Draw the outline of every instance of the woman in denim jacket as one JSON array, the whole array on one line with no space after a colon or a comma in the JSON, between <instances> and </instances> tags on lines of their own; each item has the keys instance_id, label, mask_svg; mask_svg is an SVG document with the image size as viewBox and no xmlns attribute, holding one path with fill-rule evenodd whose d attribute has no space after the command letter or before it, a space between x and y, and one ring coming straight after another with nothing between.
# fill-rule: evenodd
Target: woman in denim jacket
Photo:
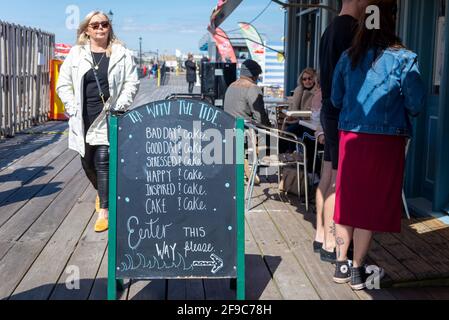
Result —
<instances>
[{"instance_id":1,"label":"woman in denim jacket","mask_svg":"<svg viewBox=\"0 0 449 320\"><path fill-rule=\"evenodd\" d=\"M355 291L366 287L367 280L379 280L383 275L383 269L376 267L368 268L363 264L372 240L373 232L392 232L399 233L401 229L402 205L401 199L404 173L406 143L412 132L410 117L418 115L425 104L425 88L421 79L416 54L406 49L395 34L396 16L396 0L374 0L369 4L377 6L380 10L380 29L370 29L365 22L370 15L364 17L352 46L341 58L335 70L332 95L333 106L341 109L339 126L340 132L340 156L337 182L335 215L337 251L337 263L334 281L338 283L350 282ZM347 251L352 239L354 246L354 258L352 267L348 262Z\"/></svg>"}]
</instances>

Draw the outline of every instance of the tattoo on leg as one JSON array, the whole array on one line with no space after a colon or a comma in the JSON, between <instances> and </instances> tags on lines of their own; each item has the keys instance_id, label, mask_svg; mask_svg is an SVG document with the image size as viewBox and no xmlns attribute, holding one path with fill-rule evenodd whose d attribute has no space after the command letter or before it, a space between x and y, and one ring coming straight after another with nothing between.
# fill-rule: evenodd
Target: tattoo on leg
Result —
<instances>
[{"instance_id":1,"label":"tattoo on leg","mask_svg":"<svg viewBox=\"0 0 449 320\"><path fill-rule=\"evenodd\" d=\"M333 224L330 228L330 234L334 235L335 238L336 236L336 226L334 222Z\"/></svg>"},{"instance_id":2,"label":"tattoo on leg","mask_svg":"<svg viewBox=\"0 0 449 320\"><path fill-rule=\"evenodd\" d=\"M344 238L338 237L336 238L337 250L337 259L340 259L341 257L341 245L342 247L345 243L343 239Z\"/></svg>"}]
</instances>

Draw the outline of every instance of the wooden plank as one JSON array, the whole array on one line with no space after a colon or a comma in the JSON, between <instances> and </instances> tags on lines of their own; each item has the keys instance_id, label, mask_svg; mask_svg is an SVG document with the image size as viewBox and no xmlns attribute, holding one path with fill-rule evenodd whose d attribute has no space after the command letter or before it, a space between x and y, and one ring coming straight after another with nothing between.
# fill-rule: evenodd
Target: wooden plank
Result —
<instances>
[{"instance_id":1,"label":"wooden plank","mask_svg":"<svg viewBox=\"0 0 449 320\"><path fill-rule=\"evenodd\" d=\"M177 301L182 300L187 300L187 280L179 279L181 280L168 280L167 283L167 300L173 300Z\"/></svg>"},{"instance_id":2,"label":"wooden plank","mask_svg":"<svg viewBox=\"0 0 449 320\"><path fill-rule=\"evenodd\" d=\"M54 135L55 139L52 139L50 143L32 152L27 155L6 168L0 172L0 176L4 176L8 170L15 170L42 165L50 162L64 151L67 149L68 141L68 135ZM24 179L20 179L20 181L25 181Z\"/></svg>"},{"instance_id":3,"label":"wooden plank","mask_svg":"<svg viewBox=\"0 0 449 320\"><path fill-rule=\"evenodd\" d=\"M5 223L27 204L31 203L31 206L41 203L44 197L49 196L54 192L56 188L60 188L66 181L62 179L69 180L70 176L66 175L79 167L77 167L72 169L69 165L77 155L72 151L68 150L50 164L53 169L47 172L46 175L39 177L28 185L23 187L13 195L6 200L0 207L0 233L0 237L5 233L1 231L3 228ZM65 173L65 176L61 179L54 178L61 174L63 169ZM32 212L36 212L33 207ZM46 199L50 200L51 196ZM74 162L72 166L76 166Z\"/></svg>"},{"instance_id":4,"label":"wooden plank","mask_svg":"<svg viewBox=\"0 0 449 320\"><path fill-rule=\"evenodd\" d=\"M95 197L95 189L91 186L86 190L49 242L15 290L11 299L24 300L47 300L52 292L53 288L64 269L74 249L94 212L93 204ZM45 273L41 272L45 269Z\"/></svg>"},{"instance_id":5,"label":"wooden plank","mask_svg":"<svg viewBox=\"0 0 449 320\"><path fill-rule=\"evenodd\" d=\"M434 232L438 234L442 237L446 239L446 241L449 240L449 226L440 221L436 219L427 219L420 222Z\"/></svg>"},{"instance_id":6,"label":"wooden plank","mask_svg":"<svg viewBox=\"0 0 449 320\"><path fill-rule=\"evenodd\" d=\"M19 240L21 237L40 216L49 208L51 209L51 205L55 199L59 197L62 191L60 190L55 190L56 185L57 186L62 188L68 185L75 187L77 185L73 184L67 183L65 178L71 178L76 175L78 168L74 162L72 166L69 165L63 173L56 178L55 182L47 185L44 188L37 196L29 201L27 206L23 207L16 215L0 228L0 241L8 243L10 245L0 248L0 262L3 257L14 244L14 242ZM63 213L67 211L60 211ZM3 211L5 208L1 208Z\"/></svg>"},{"instance_id":7,"label":"wooden plank","mask_svg":"<svg viewBox=\"0 0 449 320\"><path fill-rule=\"evenodd\" d=\"M139 280L132 280L129 291L128 300L166 300L167 294L167 280L155 280L151 281Z\"/></svg>"},{"instance_id":8,"label":"wooden plank","mask_svg":"<svg viewBox=\"0 0 449 320\"><path fill-rule=\"evenodd\" d=\"M108 250L106 249L105 253L102 259L98 273L94 281L94 283L88 299L91 300L107 300L107 287L108 283L107 279L108 269Z\"/></svg>"},{"instance_id":9,"label":"wooden plank","mask_svg":"<svg viewBox=\"0 0 449 320\"><path fill-rule=\"evenodd\" d=\"M369 254L369 258L377 265L382 267L385 271L388 276L395 282L401 282L413 280L417 279L416 277L406 266L402 265L400 261L393 255L377 242L375 237L370 249Z\"/></svg>"},{"instance_id":10,"label":"wooden plank","mask_svg":"<svg viewBox=\"0 0 449 320\"><path fill-rule=\"evenodd\" d=\"M424 260L418 256L400 241L395 237L391 234L377 234L375 237L376 241L386 250L390 253L403 265L414 274L417 279L420 280L428 278L433 278L438 277L439 272L428 263ZM405 282L411 279L404 279Z\"/></svg>"},{"instance_id":11,"label":"wooden plank","mask_svg":"<svg viewBox=\"0 0 449 320\"><path fill-rule=\"evenodd\" d=\"M232 301L236 300L236 291L231 289L231 281L228 279L203 279L204 284L205 296L206 300L225 300Z\"/></svg>"},{"instance_id":12,"label":"wooden plank","mask_svg":"<svg viewBox=\"0 0 449 320\"><path fill-rule=\"evenodd\" d=\"M205 295L203 283L203 280L198 279L192 280L186 280L183 279L179 280L168 280L167 289L167 300L201 300L205 300Z\"/></svg>"},{"instance_id":13,"label":"wooden plank","mask_svg":"<svg viewBox=\"0 0 449 320\"><path fill-rule=\"evenodd\" d=\"M44 155L48 152L55 148L58 144L64 144L67 149L67 145L68 135L39 135L35 137L41 139L46 142L46 143L39 148L27 154L4 169L0 172L0 176L4 175L6 170L13 168L13 169L32 165L35 160ZM24 142L17 141L14 143L9 144L9 148L4 146L4 143L0 143L0 152L5 152L4 156L8 156L7 152L10 148L12 150L24 144Z\"/></svg>"},{"instance_id":14,"label":"wooden plank","mask_svg":"<svg viewBox=\"0 0 449 320\"><path fill-rule=\"evenodd\" d=\"M58 137L57 135L37 134L20 134L15 137L7 140L0 144L0 171L1 171L18 161L22 158L40 148L53 142ZM44 131L65 131L67 127L66 123L57 122L59 123L49 123L35 128L29 129L30 133Z\"/></svg>"},{"instance_id":15,"label":"wooden plank","mask_svg":"<svg viewBox=\"0 0 449 320\"><path fill-rule=\"evenodd\" d=\"M246 271L246 300L281 300L282 297L268 268L264 261L261 251L260 251L247 223L245 223L246 253L246 259L245 263Z\"/></svg>"},{"instance_id":16,"label":"wooden plank","mask_svg":"<svg viewBox=\"0 0 449 320\"><path fill-rule=\"evenodd\" d=\"M265 208L265 212L249 212L246 216L250 229L264 256L266 262L284 299L317 300L320 298L313 285L308 278L305 271L296 259L296 258L288 247L285 240L278 231L276 226L271 219ZM263 194L259 189L256 194Z\"/></svg>"},{"instance_id":17,"label":"wooden plank","mask_svg":"<svg viewBox=\"0 0 449 320\"><path fill-rule=\"evenodd\" d=\"M70 210L75 204L78 198L86 189L90 183L85 176L83 171L81 169L76 176L67 185L55 200L50 205L44 213L36 221L20 240L24 241L36 239L48 240L58 228L67 215Z\"/></svg>"},{"instance_id":18,"label":"wooden plank","mask_svg":"<svg viewBox=\"0 0 449 320\"><path fill-rule=\"evenodd\" d=\"M288 208L295 218L304 228L311 240L315 238L316 217L315 213L305 211L305 207L301 202L300 204L297 197L283 194L279 194L280 199L283 201L284 205Z\"/></svg>"},{"instance_id":19,"label":"wooden plank","mask_svg":"<svg viewBox=\"0 0 449 320\"><path fill-rule=\"evenodd\" d=\"M0 274L0 283L2 283L0 290L0 296L9 296L19 283L37 257L48 242L68 213L76 202L77 197L73 197L73 192L78 189L82 192L86 189L87 185L85 178L81 175L77 175L57 197L54 202L45 209L42 214L26 232L22 237L19 236L18 242L11 242L11 248L3 258L0 263L4 268L14 269L14 276L10 276L7 280L8 285L4 285L4 274L8 274L8 269L4 273ZM32 248L35 251L27 251L25 256L22 249L24 243L33 243ZM18 264L17 257L24 260Z\"/></svg>"},{"instance_id":20,"label":"wooden plank","mask_svg":"<svg viewBox=\"0 0 449 320\"><path fill-rule=\"evenodd\" d=\"M3 253L3 255L0 255L0 260L4 255L5 254L6 254L11 247L12 245L10 241L0 241L0 253Z\"/></svg>"},{"instance_id":21,"label":"wooden plank","mask_svg":"<svg viewBox=\"0 0 449 320\"><path fill-rule=\"evenodd\" d=\"M65 205L67 201L73 203L73 190L65 190L68 185L74 185L71 179L75 178L77 182L81 182L81 179L85 178L80 169L80 164L78 159L74 159L70 163L64 170L53 179L51 183L46 185L34 198L27 202L26 206L22 207L11 219L0 228L0 241L13 241L18 240L43 213L50 208L51 209L57 209L61 211L67 210L66 208L59 206L55 199L60 197L63 192L66 196L66 202L61 205ZM42 227L46 229L47 225ZM3 212L3 207L0 212ZM84 179L84 186L86 184ZM55 224L50 221L50 223Z\"/></svg>"},{"instance_id":22,"label":"wooden plank","mask_svg":"<svg viewBox=\"0 0 449 320\"><path fill-rule=\"evenodd\" d=\"M102 260L106 251L107 243L107 233L94 233L94 226L98 215L94 215L90 221L81 238L73 254L67 264L65 271L58 280L57 285L50 298L50 300L88 300L96 278L99 271ZM76 268L79 270L80 282L79 288L75 290L68 289L65 284L71 269L72 268Z\"/></svg>"},{"instance_id":23,"label":"wooden plank","mask_svg":"<svg viewBox=\"0 0 449 320\"><path fill-rule=\"evenodd\" d=\"M12 250L10 250L0 263L0 300L4 299L8 299L12 292L35 259L36 253L46 244L41 241L30 241L26 242L19 242L15 244Z\"/></svg>"},{"instance_id":24,"label":"wooden plank","mask_svg":"<svg viewBox=\"0 0 449 320\"><path fill-rule=\"evenodd\" d=\"M268 199L264 204L270 217L285 240L315 288L321 299L326 300L358 300L357 296L348 286L336 284L332 279L335 269L333 265L321 262L319 255L315 254L312 249L312 245L313 239L307 235L307 231L294 217L280 198L277 192L276 186L271 185L271 190Z\"/></svg>"},{"instance_id":25,"label":"wooden plank","mask_svg":"<svg viewBox=\"0 0 449 320\"><path fill-rule=\"evenodd\" d=\"M22 187L27 185L40 176L45 175L46 171L50 170L49 164L52 162L67 149L67 139L65 138L60 141L42 148L19 161L0 172L0 206L9 197L16 192Z\"/></svg>"},{"instance_id":26,"label":"wooden plank","mask_svg":"<svg viewBox=\"0 0 449 320\"><path fill-rule=\"evenodd\" d=\"M107 298L108 275L108 249L107 247L101 263L99 271L97 275L92 289L89 296L89 300L95 300L97 301L102 300L106 301L108 297ZM130 280L124 280L124 286L123 290L118 292L118 300L127 300L130 284Z\"/></svg>"},{"instance_id":27,"label":"wooden plank","mask_svg":"<svg viewBox=\"0 0 449 320\"><path fill-rule=\"evenodd\" d=\"M203 280L186 280L186 300L205 300L205 292Z\"/></svg>"},{"instance_id":28,"label":"wooden plank","mask_svg":"<svg viewBox=\"0 0 449 320\"><path fill-rule=\"evenodd\" d=\"M44 156L48 152L55 148L57 145L62 144L67 148L68 144L67 145L68 135L56 134L58 135L38 135L34 137L37 142L31 141L30 143L35 145L38 141L43 143L35 149L16 160L12 163L0 171L0 176L5 174L5 171L12 168L13 169L30 166L37 159L39 159L39 156ZM25 141L16 141L13 143L11 143L6 146L2 145L5 143L0 143L0 152L5 153L3 157L11 157L13 152L20 148L26 148L29 142ZM26 135L24 136L28 137L31 135Z\"/></svg>"},{"instance_id":29,"label":"wooden plank","mask_svg":"<svg viewBox=\"0 0 449 320\"><path fill-rule=\"evenodd\" d=\"M402 230L401 234L394 234L394 236L430 265L439 272L438 273L437 278L444 278L449 277L449 250L447 250L447 243L441 248L443 241L439 241L437 236L437 241L440 245L431 243L435 237L430 235L430 232L426 233L422 233L419 235L409 227L408 223L404 221L402 224Z\"/></svg>"}]
</instances>

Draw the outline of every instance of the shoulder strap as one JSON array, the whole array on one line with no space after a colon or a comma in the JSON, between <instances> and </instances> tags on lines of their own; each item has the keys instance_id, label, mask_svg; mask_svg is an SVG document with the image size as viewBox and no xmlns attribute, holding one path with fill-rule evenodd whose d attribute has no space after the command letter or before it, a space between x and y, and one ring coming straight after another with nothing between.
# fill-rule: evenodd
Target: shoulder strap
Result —
<instances>
[{"instance_id":1,"label":"shoulder strap","mask_svg":"<svg viewBox=\"0 0 449 320\"><path fill-rule=\"evenodd\" d=\"M106 103L104 99L104 94L101 88L100 82L99 81L98 74L95 68L92 68L97 85L99 91L99 95L102 100L104 106Z\"/></svg>"}]
</instances>

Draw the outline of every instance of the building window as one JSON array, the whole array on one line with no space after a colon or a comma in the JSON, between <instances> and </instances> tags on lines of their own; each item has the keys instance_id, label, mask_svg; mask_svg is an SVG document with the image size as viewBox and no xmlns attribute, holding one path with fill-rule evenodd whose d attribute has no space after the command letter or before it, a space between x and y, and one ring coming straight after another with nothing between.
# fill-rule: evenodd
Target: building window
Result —
<instances>
[{"instance_id":1,"label":"building window","mask_svg":"<svg viewBox=\"0 0 449 320\"><path fill-rule=\"evenodd\" d=\"M447 18L445 15L446 10L447 0L438 0L438 12L436 21L435 44L435 59L433 77L434 93L439 95L441 81L443 72L444 56L445 52L445 35L444 33L445 29L445 25L447 22Z\"/></svg>"}]
</instances>

